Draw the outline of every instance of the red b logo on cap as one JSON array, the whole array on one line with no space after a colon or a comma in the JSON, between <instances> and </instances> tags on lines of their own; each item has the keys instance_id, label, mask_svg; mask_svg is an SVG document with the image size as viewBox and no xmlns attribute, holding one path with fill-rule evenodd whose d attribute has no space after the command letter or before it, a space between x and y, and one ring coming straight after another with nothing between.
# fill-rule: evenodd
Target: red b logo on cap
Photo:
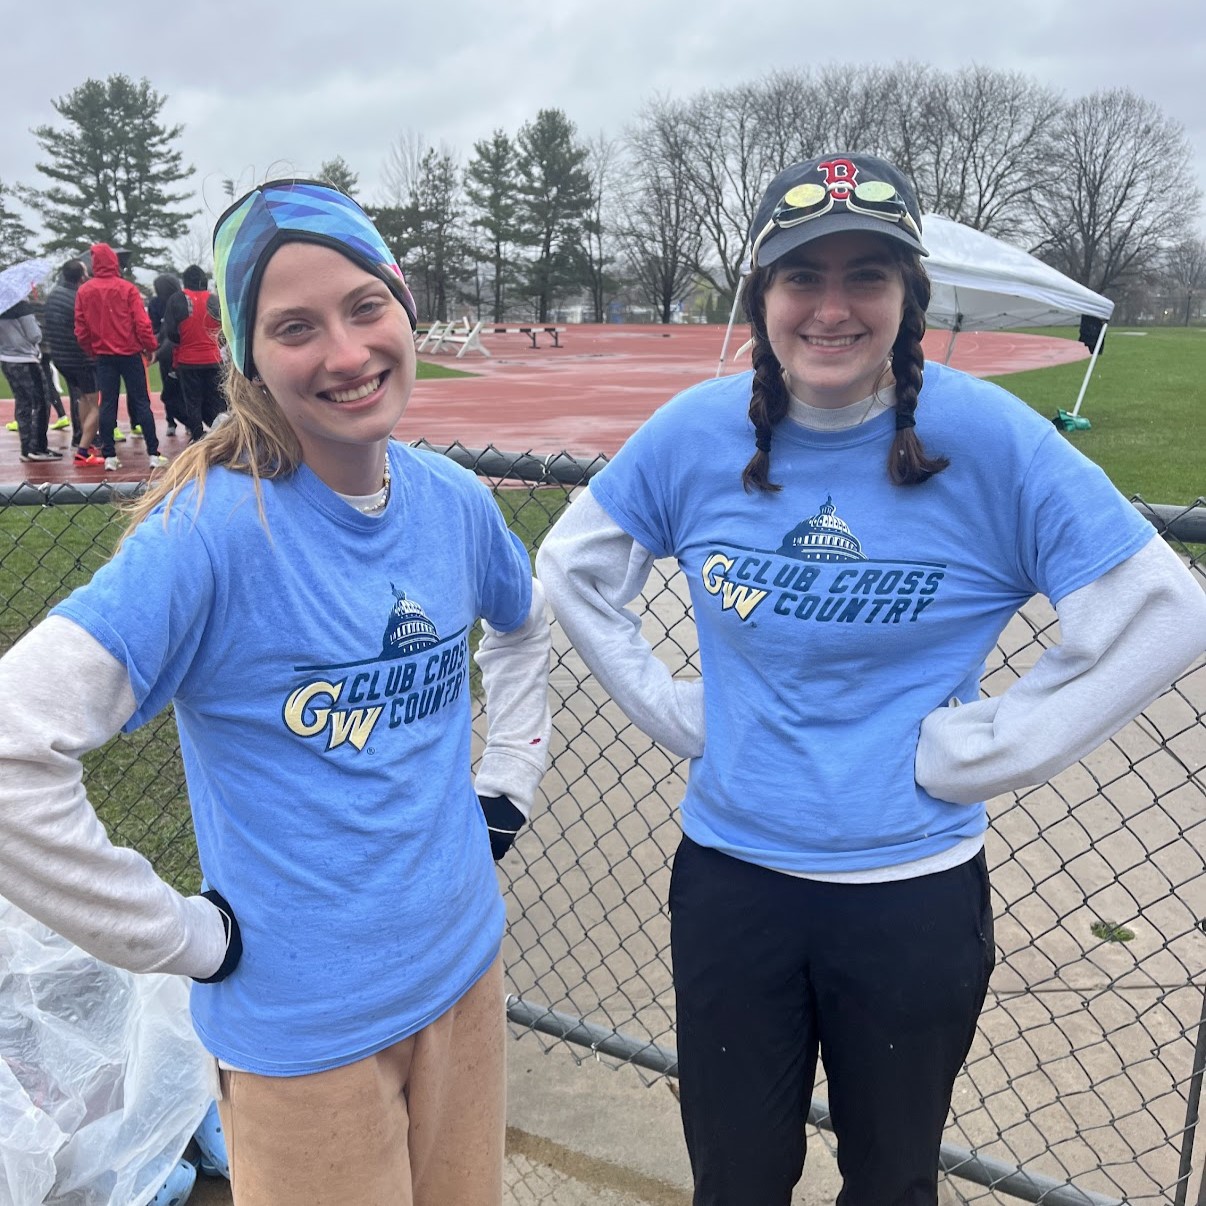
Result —
<instances>
[{"instance_id":1,"label":"red b logo on cap","mask_svg":"<svg viewBox=\"0 0 1206 1206\"><path fill-rule=\"evenodd\" d=\"M852 192L857 182L858 168L850 159L833 159L818 164L817 171L824 173L826 186L835 200L846 201Z\"/></svg>"}]
</instances>

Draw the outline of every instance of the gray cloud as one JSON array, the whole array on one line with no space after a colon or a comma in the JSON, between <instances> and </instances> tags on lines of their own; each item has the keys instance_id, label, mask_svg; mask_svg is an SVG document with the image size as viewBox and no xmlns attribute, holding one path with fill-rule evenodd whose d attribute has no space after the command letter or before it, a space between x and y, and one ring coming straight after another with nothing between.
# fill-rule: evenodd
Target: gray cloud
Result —
<instances>
[{"instance_id":1,"label":"gray cloud","mask_svg":"<svg viewBox=\"0 0 1206 1206\"><path fill-rule=\"evenodd\" d=\"M1186 127L1199 180L1206 186L1206 116L1201 81L1206 72L1206 7L1194 0L1098 0L1018 0L1006 5L904 5L876 0L828 7L788 3L758 10L726 0L666 3L661 0L459 0L451 5L375 0L340 3L297 0L288 8L258 1L146 6L129 1L57 0L52 4L23 6L20 20L6 22L5 119L0 130L0 180L36 184L38 148L28 128L57 120L51 102L84 80L117 72L146 77L170 99L164 115L186 126L180 147L194 168L198 201L211 215L223 207L222 178L250 181L270 170L312 172L325 159L339 153L359 172L365 197L375 198L388 145L406 130L467 157L474 143L498 127L513 132L542 107L562 107L584 135L618 134L653 94L683 95L754 79L771 70L839 62L868 63L913 59L949 70L975 62L1030 75L1074 97L1114 86L1129 86Z\"/></svg>"}]
</instances>

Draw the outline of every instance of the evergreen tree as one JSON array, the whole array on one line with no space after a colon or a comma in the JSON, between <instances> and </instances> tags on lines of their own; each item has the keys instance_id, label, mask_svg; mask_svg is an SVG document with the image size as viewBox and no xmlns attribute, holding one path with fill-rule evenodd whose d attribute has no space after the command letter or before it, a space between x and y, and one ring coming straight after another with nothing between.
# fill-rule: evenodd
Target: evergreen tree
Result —
<instances>
[{"instance_id":1,"label":"evergreen tree","mask_svg":"<svg viewBox=\"0 0 1206 1206\"><path fill-rule=\"evenodd\" d=\"M414 245L416 236L411 221L411 214L406 205L391 205L373 206L369 205L364 207L397 262L405 271L410 251Z\"/></svg>"},{"instance_id":2,"label":"evergreen tree","mask_svg":"<svg viewBox=\"0 0 1206 1206\"><path fill-rule=\"evenodd\" d=\"M6 203L6 196L11 196L13 191L0 182L0 269L30 258L34 255L31 245L33 233Z\"/></svg>"},{"instance_id":3,"label":"evergreen tree","mask_svg":"<svg viewBox=\"0 0 1206 1206\"><path fill-rule=\"evenodd\" d=\"M359 178L358 173L354 172L341 155L336 155L334 158L323 162L316 173L316 178L334 186L349 196L355 198L359 185Z\"/></svg>"},{"instance_id":4,"label":"evergreen tree","mask_svg":"<svg viewBox=\"0 0 1206 1206\"><path fill-rule=\"evenodd\" d=\"M366 210L403 269L421 317L445 321L449 318L451 306L460 294L460 285L465 273L468 247L460 231L463 207L459 171L454 157L450 152L429 147L416 165L416 176L405 204L370 207Z\"/></svg>"},{"instance_id":5,"label":"evergreen tree","mask_svg":"<svg viewBox=\"0 0 1206 1206\"><path fill-rule=\"evenodd\" d=\"M168 254L167 244L183 235L196 211L172 208L187 199L188 193L172 193L171 187L193 174L173 145L184 127L166 127L158 120L167 98L153 89L146 78L136 82L118 73L103 81L91 79L52 103L67 127L39 126L32 131L48 158L36 168L52 182L46 189L22 189L22 197L40 214L51 236L44 245L48 251L78 251L99 240L130 250L135 260L144 264L163 260Z\"/></svg>"},{"instance_id":6,"label":"evergreen tree","mask_svg":"<svg viewBox=\"0 0 1206 1206\"><path fill-rule=\"evenodd\" d=\"M527 289L533 301L536 321L548 322L555 292L567 286L582 286L587 278L582 247L584 224L592 199L592 180L586 165L588 151L575 140L576 128L562 110L541 110L534 121L524 124L518 135L519 208L517 217L522 239L536 251L528 267Z\"/></svg>"},{"instance_id":7,"label":"evergreen tree","mask_svg":"<svg viewBox=\"0 0 1206 1206\"><path fill-rule=\"evenodd\" d=\"M511 272L510 252L519 235L516 224L517 154L515 145L503 130L496 130L489 141L483 140L474 144L474 157L468 165L465 182L466 195L474 211L473 225L481 232L486 245L483 250L492 274L492 309L494 323L505 321L506 294Z\"/></svg>"},{"instance_id":8,"label":"evergreen tree","mask_svg":"<svg viewBox=\"0 0 1206 1206\"><path fill-rule=\"evenodd\" d=\"M410 205L416 240L410 259L426 301L425 314L445 322L450 316L450 305L458 296L458 286L464 271L467 248L463 236L459 233L463 207L460 174L455 158L450 152L428 148L419 165L419 175Z\"/></svg>"}]
</instances>

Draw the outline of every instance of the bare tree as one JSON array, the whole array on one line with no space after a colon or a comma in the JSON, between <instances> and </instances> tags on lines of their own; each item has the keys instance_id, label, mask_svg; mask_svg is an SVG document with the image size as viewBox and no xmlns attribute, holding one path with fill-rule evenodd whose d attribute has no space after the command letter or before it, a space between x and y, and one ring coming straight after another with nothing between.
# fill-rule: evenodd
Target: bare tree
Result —
<instances>
[{"instance_id":1,"label":"bare tree","mask_svg":"<svg viewBox=\"0 0 1206 1206\"><path fill-rule=\"evenodd\" d=\"M588 157L586 167L591 179L591 199L584 220L583 252L594 321L604 322L608 295L614 293L617 283L611 269L615 261L612 212L615 208L614 186L619 156L619 144L601 133L587 142Z\"/></svg>"},{"instance_id":2,"label":"bare tree","mask_svg":"<svg viewBox=\"0 0 1206 1206\"><path fill-rule=\"evenodd\" d=\"M421 165L428 147L422 135L413 129L404 129L388 147L381 171L382 205L399 207L407 203L417 189L421 174Z\"/></svg>"},{"instance_id":3,"label":"bare tree","mask_svg":"<svg viewBox=\"0 0 1206 1206\"><path fill-rule=\"evenodd\" d=\"M1059 156L1049 165L1041 186L1034 192L1034 211L1039 225L1036 253L1079 282L1104 293L1133 274L1157 263L1166 247L1184 238L1201 207L1201 193L1191 171L1192 158L1184 130L1154 105L1128 89L1102 90L1065 107L1053 133Z\"/></svg>"},{"instance_id":4,"label":"bare tree","mask_svg":"<svg viewBox=\"0 0 1206 1206\"><path fill-rule=\"evenodd\" d=\"M1062 105L1057 93L1020 74L975 66L950 75L903 63L896 81L895 136L903 146L888 146L886 153L913 177L924 208L1004 238L1018 238L1033 221L1030 203L1034 189L1043 185L1055 156L1051 132Z\"/></svg>"},{"instance_id":5,"label":"bare tree","mask_svg":"<svg viewBox=\"0 0 1206 1206\"><path fill-rule=\"evenodd\" d=\"M657 179L680 179L684 206L701 235L694 273L731 299L738 283L748 230L762 189L772 171L757 90L753 85L730 90L704 91L683 102L660 97L648 102L628 136L630 146L641 146L637 159L659 156L665 161L646 166Z\"/></svg>"},{"instance_id":6,"label":"bare tree","mask_svg":"<svg viewBox=\"0 0 1206 1206\"><path fill-rule=\"evenodd\" d=\"M1200 299L1206 288L1206 240L1199 237L1190 237L1185 239L1167 253L1164 265L1165 276L1177 293L1184 295L1183 325L1189 326L1195 297Z\"/></svg>"},{"instance_id":7,"label":"bare tree","mask_svg":"<svg viewBox=\"0 0 1206 1206\"><path fill-rule=\"evenodd\" d=\"M690 149L685 145L691 132L675 123L660 122L639 128L630 135L629 145L631 160L622 205L623 216L618 233L624 252L624 261L643 298L656 310L662 323L669 323L674 304L681 300L688 286L696 280L704 238L689 181Z\"/></svg>"},{"instance_id":8,"label":"bare tree","mask_svg":"<svg viewBox=\"0 0 1206 1206\"><path fill-rule=\"evenodd\" d=\"M212 271L212 225L208 219L199 217L192 220L184 234L174 241L169 248L169 261L173 266L181 268L191 265L197 265L208 273Z\"/></svg>"}]
</instances>

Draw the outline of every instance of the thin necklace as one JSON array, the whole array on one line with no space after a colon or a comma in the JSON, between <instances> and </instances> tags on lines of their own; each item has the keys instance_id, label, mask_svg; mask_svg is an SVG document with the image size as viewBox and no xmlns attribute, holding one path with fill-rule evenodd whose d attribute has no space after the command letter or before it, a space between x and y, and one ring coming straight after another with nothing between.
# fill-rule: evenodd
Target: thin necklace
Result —
<instances>
[{"instance_id":1,"label":"thin necklace","mask_svg":"<svg viewBox=\"0 0 1206 1206\"><path fill-rule=\"evenodd\" d=\"M364 514L375 514L385 509L389 502L391 487L391 477L388 460L384 469L382 485L369 502L355 505L355 509Z\"/></svg>"}]
</instances>

